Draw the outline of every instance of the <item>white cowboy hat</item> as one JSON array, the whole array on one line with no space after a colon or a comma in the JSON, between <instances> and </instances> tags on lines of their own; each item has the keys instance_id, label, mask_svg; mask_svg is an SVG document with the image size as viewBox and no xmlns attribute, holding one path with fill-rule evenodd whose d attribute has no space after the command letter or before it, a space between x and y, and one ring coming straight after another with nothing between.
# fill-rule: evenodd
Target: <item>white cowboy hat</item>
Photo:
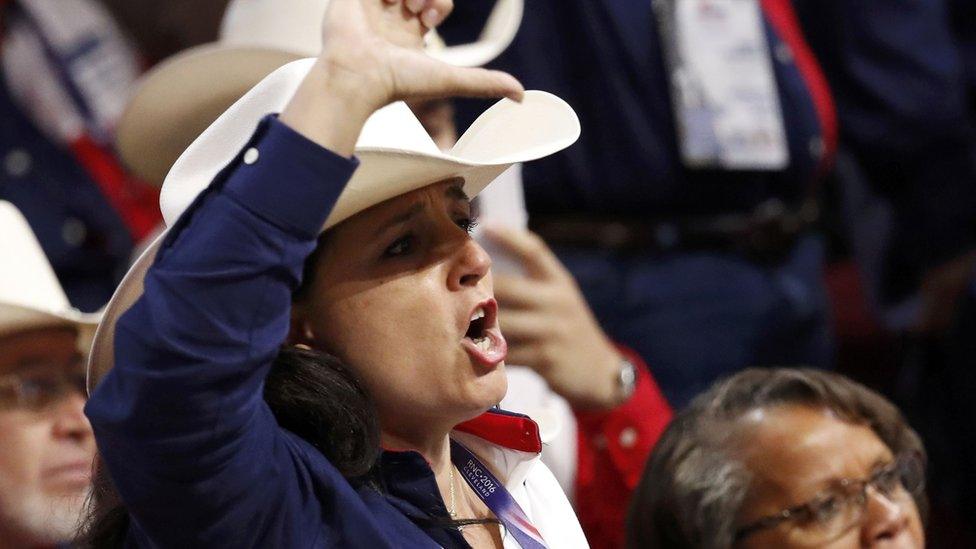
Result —
<instances>
[{"instance_id":1,"label":"white cowboy hat","mask_svg":"<svg viewBox=\"0 0 976 549\"><path fill-rule=\"evenodd\" d=\"M512 165L544 157L570 146L580 135L579 120L571 107L556 96L541 91L527 91L521 104L503 99L483 113L450 151L442 153L412 112L402 101L392 104L374 113L367 122L357 143L355 153L361 164L345 187L324 226L325 230L376 204L433 183L457 177L464 179L464 192L472 198ZM262 117L282 110L314 63L315 59L304 59L287 64L273 72L234 104L197 138L179 158L165 179L161 193L161 208L166 226L172 226L200 193L209 186L219 172L239 155ZM90 392L112 366L115 322L142 294L143 279L165 237L164 233L153 242L132 267L106 307L104 318L98 328L89 361L88 386Z\"/></svg>"},{"instance_id":2,"label":"white cowboy hat","mask_svg":"<svg viewBox=\"0 0 976 549\"><path fill-rule=\"evenodd\" d=\"M73 326L79 330L79 341L88 341L102 315L95 313L85 314L72 307L39 243L25 218L14 205L6 201L0 201L0 256L2 263L0 270L0 335L49 326Z\"/></svg>"},{"instance_id":3,"label":"white cowboy hat","mask_svg":"<svg viewBox=\"0 0 976 549\"><path fill-rule=\"evenodd\" d=\"M317 55L322 48L321 23L330 0L231 0L223 17L219 41L189 49L162 62L143 77L117 127L116 140L119 154L128 167L138 176L153 184L160 184L179 154L221 113L273 70L291 61ZM512 42L521 22L524 0L498 0L478 42L446 48L433 31L428 38L428 53L442 60L460 66L480 66L495 58Z\"/></svg>"}]
</instances>

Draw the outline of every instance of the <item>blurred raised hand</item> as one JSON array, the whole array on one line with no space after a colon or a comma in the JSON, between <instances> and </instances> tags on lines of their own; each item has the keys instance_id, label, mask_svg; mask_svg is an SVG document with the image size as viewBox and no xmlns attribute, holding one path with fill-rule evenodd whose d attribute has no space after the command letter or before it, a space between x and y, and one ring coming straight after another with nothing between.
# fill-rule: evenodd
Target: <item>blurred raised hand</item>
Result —
<instances>
[{"instance_id":1,"label":"blurred raised hand","mask_svg":"<svg viewBox=\"0 0 976 549\"><path fill-rule=\"evenodd\" d=\"M522 264L525 275L501 273L494 276L494 293L500 305L500 324L509 345L508 363L531 367L545 379L551 388L578 409L607 409L621 404L626 396L620 394L618 379L622 357L598 324L573 277L541 238L530 231L486 226L486 235L499 247Z\"/></svg>"}]
</instances>

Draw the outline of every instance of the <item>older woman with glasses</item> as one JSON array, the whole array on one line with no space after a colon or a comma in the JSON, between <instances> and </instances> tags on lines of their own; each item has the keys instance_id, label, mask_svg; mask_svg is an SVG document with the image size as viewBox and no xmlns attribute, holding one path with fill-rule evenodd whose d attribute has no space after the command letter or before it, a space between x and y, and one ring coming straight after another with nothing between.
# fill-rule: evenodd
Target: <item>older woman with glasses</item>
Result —
<instances>
[{"instance_id":1,"label":"older woman with glasses","mask_svg":"<svg viewBox=\"0 0 976 549\"><path fill-rule=\"evenodd\" d=\"M646 548L875 547L924 548L923 518L926 506L924 487L926 457L920 439L890 402L863 386L838 375L814 370L780 369L752 369L723 380L698 397L675 419L658 444L633 502L628 525L629 546Z\"/></svg>"}]
</instances>

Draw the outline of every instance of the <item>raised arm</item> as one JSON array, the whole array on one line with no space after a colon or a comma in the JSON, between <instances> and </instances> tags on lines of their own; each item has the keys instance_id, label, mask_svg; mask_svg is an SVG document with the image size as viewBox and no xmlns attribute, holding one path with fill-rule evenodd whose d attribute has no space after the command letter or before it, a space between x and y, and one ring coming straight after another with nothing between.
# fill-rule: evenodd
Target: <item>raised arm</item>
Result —
<instances>
[{"instance_id":1,"label":"raised arm","mask_svg":"<svg viewBox=\"0 0 976 549\"><path fill-rule=\"evenodd\" d=\"M243 150L171 228L145 280L143 296L117 321L115 336L115 367L96 388L86 410L95 428L101 455L133 520L135 536L159 546L211 545L215 546L308 545L315 541L307 537L323 531L324 512L317 503L324 496L310 492L300 453L310 449L279 429L262 398L263 379L288 330L291 295L299 284L303 262L312 251L319 232L356 165L350 157L363 124L371 113L394 99L459 94L520 96L522 88L509 76L472 69L456 69L431 60L419 51L423 33L450 11L450 0L429 0L418 15L388 0L334 0L325 17L325 48L280 118L265 117ZM368 512L356 498L350 498L342 512ZM335 470L335 496L352 491Z\"/></svg>"}]
</instances>

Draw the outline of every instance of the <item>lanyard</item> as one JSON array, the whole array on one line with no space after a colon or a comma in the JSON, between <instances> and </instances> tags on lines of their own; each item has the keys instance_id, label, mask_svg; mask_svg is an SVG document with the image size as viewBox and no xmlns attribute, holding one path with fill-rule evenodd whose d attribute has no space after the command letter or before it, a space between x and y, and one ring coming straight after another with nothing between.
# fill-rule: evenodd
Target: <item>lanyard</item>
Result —
<instances>
[{"instance_id":1,"label":"lanyard","mask_svg":"<svg viewBox=\"0 0 976 549\"><path fill-rule=\"evenodd\" d=\"M451 440L451 453L452 461L468 484L513 536L523 549L547 549L546 543L539 532L531 523L525 513L500 481L468 450L458 442Z\"/></svg>"}]
</instances>

